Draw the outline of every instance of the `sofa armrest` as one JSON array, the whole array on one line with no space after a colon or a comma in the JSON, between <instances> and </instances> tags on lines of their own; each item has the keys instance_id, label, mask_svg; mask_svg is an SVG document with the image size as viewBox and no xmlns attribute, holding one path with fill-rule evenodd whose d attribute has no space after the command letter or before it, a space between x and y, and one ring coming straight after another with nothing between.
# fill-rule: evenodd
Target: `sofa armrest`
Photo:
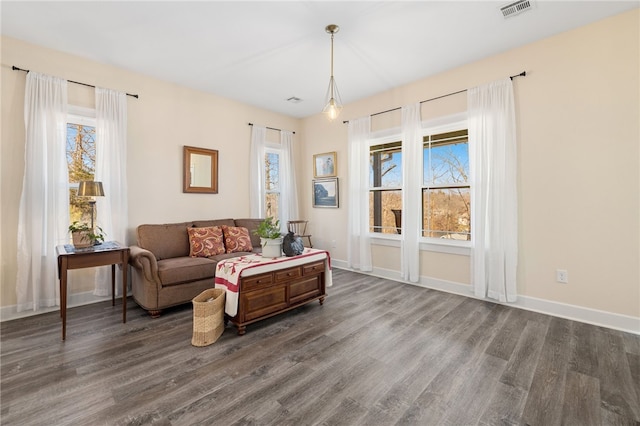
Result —
<instances>
[{"instance_id":1,"label":"sofa armrest","mask_svg":"<svg viewBox=\"0 0 640 426\"><path fill-rule=\"evenodd\" d=\"M160 279L158 273L158 265L154 254L148 250L142 248L138 246L134 245L129 247L130 249L130 264L135 268L141 270L146 280L160 284Z\"/></svg>"}]
</instances>

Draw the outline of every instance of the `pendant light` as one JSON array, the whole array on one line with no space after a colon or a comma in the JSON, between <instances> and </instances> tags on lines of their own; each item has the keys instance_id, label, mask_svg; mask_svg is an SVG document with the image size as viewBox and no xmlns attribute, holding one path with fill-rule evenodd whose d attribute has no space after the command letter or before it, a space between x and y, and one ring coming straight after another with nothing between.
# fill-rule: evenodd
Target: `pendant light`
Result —
<instances>
[{"instance_id":1,"label":"pendant light","mask_svg":"<svg viewBox=\"0 0 640 426\"><path fill-rule=\"evenodd\" d=\"M339 30L339 26L332 24L325 27L327 33L331 34L331 72L329 84L326 97L326 104L322 112L326 115L330 122L337 118L343 108L333 73L333 44L334 36Z\"/></svg>"}]
</instances>

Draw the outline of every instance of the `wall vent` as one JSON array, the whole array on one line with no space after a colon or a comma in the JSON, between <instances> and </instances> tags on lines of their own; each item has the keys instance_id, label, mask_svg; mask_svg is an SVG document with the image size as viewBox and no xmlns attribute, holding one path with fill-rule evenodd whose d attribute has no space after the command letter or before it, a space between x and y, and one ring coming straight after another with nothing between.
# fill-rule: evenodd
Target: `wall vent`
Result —
<instances>
[{"instance_id":1,"label":"wall vent","mask_svg":"<svg viewBox=\"0 0 640 426\"><path fill-rule=\"evenodd\" d=\"M519 0L519 1L506 5L500 8L504 18L512 17L529 10L533 8L533 0Z\"/></svg>"}]
</instances>

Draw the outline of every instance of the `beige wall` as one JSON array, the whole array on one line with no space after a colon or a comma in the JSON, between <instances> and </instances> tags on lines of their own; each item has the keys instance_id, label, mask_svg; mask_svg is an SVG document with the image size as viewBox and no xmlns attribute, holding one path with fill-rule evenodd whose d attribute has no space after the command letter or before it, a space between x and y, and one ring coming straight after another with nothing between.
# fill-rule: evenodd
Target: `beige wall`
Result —
<instances>
[{"instance_id":1,"label":"beige wall","mask_svg":"<svg viewBox=\"0 0 640 426\"><path fill-rule=\"evenodd\" d=\"M330 124L320 115L298 120L103 65L4 38L2 46L2 74L1 248L2 258L1 307L15 303L15 234L22 168L23 135L22 114L24 74L9 70L14 65L141 95L139 100L129 99L129 221L131 229L141 223L167 222L196 218L246 216L249 212L247 159L250 130L247 121L296 131L301 216L308 217L315 246L330 249L337 262L346 260L347 186L347 127L343 121L468 88L527 70L528 76L514 80L518 120L519 180L519 244L518 291L523 296L640 318L640 216L639 41L639 14L636 10L425 79L346 105L339 120ZM186 144L221 150L220 195L182 194L181 189L181 146ZM340 185L340 209L311 208L312 154L337 150ZM423 251L421 255L421 276L465 285L470 282L468 257ZM435 118L466 110L466 95L458 95L422 105L422 119ZM399 248L375 246L374 267L399 271ZM74 88L69 100L91 105L94 97L84 88ZM391 114L374 119L376 130L398 124L398 115ZM555 270L560 268L569 270L570 284L555 283Z\"/></svg>"},{"instance_id":2,"label":"beige wall","mask_svg":"<svg viewBox=\"0 0 640 426\"><path fill-rule=\"evenodd\" d=\"M519 257L518 264L518 292L524 296L640 318L640 220L639 199L640 195L639 60L639 10L632 11L361 100L345 106L340 119L347 120L428 99L527 71L527 76L514 79L518 126ZM309 185L304 185L303 207L312 224L312 232L319 245L329 247L332 240L339 241L332 257L346 260L346 190L349 176L345 160L347 155L347 125L337 122L328 125L323 116L314 116L304 121L305 141L303 159L319 152L337 151L342 206L339 210L311 209ZM421 252L421 275L428 278L468 284L470 275L467 256ZM422 119L428 119L465 111L467 98L464 94L422 104ZM373 248L374 268L400 270L399 249L385 246ZM399 114L393 113L386 118L377 115L372 125L377 130L399 124ZM556 269L568 269L569 284L556 283ZM303 182L311 182L311 171L306 170Z\"/></svg>"},{"instance_id":3,"label":"beige wall","mask_svg":"<svg viewBox=\"0 0 640 426\"><path fill-rule=\"evenodd\" d=\"M8 38L2 38L1 66L2 98L1 163L1 201L2 209L0 234L2 259L0 289L1 307L16 304L15 286L16 268L16 231L24 161L24 123L23 116L25 73L10 70L12 65L73 80L137 94L139 99L128 97L128 164L127 171L129 211L129 245L135 242L134 229L140 223L159 223L198 219L249 216L249 175L247 166L249 155L250 131L249 122L295 131L294 141L296 156L300 155L301 131L300 120L116 68ZM182 145L219 150L219 194L186 194L182 192ZM89 107L94 106L94 92L91 88L69 84L69 103ZM86 286L79 284L69 292L87 290ZM270 132L269 139L279 140Z\"/></svg>"}]
</instances>

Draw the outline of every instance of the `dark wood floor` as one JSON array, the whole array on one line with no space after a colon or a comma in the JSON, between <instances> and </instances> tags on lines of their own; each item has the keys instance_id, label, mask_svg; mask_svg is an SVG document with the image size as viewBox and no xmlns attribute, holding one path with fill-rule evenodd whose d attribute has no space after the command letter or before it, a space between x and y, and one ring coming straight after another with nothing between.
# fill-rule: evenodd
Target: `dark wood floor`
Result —
<instances>
[{"instance_id":1,"label":"dark wood floor","mask_svg":"<svg viewBox=\"0 0 640 426\"><path fill-rule=\"evenodd\" d=\"M215 344L202 348L191 347L192 315L191 305L171 310L155 321L130 300L127 325L121 323L121 310L107 302L71 309L68 313L67 342L61 342L58 312L6 322L1 324L1 424L6 425L195 425L298 425L315 424L338 425L516 425L640 425L640 337L634 335L335 269L333 285L323 307L318 302L248 327L246 336L239 336L229 327Z\"/></svg>"}]
</instances>

